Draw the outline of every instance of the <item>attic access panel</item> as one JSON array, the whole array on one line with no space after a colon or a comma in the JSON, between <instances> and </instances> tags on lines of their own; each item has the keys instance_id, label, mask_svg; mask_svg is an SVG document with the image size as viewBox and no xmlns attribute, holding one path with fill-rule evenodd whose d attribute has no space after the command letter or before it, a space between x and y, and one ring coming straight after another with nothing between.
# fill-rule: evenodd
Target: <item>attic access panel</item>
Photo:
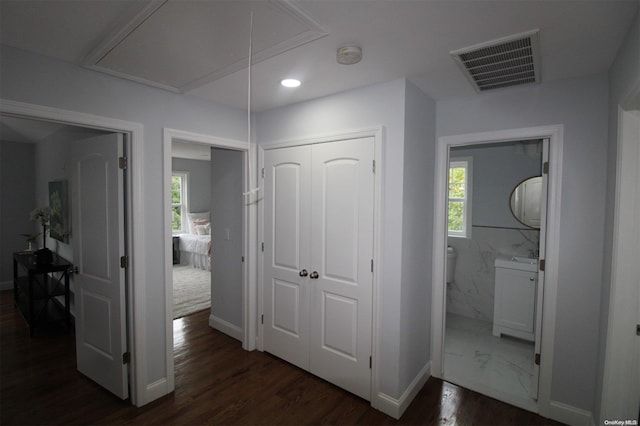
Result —
<instances>
[{"instance_id":1,"label":"attic access panel","mask_svg":"<svg viewBox=\"0 0 640 426\"><path fill-rule=\"evenodd\" d=\"M177 0L150 4L115 32L105 43L88 57L85 63L90 68L147 84L183 93L235 72L248 66L250 12L253 11L253 64L259 62L326 35L325 31L316 23L289 3L281 1L202 1L188 2Z\"/></svg>"},{"instance_id":2,"label":"attic access panel","mask_svg":"<svg viewBox=\"0 0 640 426\"><path fill-rule=\"evenodd\" d=\"M450 52L453 58L463 72L465 76L478 92L514 86L539 83L540 77L538 30L524 33L480 44Z\"/></svg>"}]
</instances>

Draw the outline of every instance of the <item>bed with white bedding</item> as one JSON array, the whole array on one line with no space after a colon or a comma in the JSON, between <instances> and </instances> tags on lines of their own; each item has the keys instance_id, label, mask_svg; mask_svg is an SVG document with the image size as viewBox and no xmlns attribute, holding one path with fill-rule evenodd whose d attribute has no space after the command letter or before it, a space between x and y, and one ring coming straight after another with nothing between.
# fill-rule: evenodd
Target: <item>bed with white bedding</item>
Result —
<instances>
[{"instance_id":1,"label":"bed with white bedding","mask_svg":"<svg viewBox=\"0 0 640 426\"><path fill-rule=\"evenodd\" d=\"M179 239L180 259L180 265L190 265L194 267L206 270L211 270L211 252L210 248L211 244L211 235L178 234Z\"/></svg>"},{"instance_id":2,"label":"bed with white bedding","mask_svg":"<svg viewBox=\"0 0 640 426\"><path fill-rule=\"evenodd\" d=\"M193 267L205 270L211 270L211 232L210 215L208 211L201 213L188 213L189 227L188 225L189 233L176 234L179 238L180 262L181 265L190 265Z\"/></svg>"}]
</instances>

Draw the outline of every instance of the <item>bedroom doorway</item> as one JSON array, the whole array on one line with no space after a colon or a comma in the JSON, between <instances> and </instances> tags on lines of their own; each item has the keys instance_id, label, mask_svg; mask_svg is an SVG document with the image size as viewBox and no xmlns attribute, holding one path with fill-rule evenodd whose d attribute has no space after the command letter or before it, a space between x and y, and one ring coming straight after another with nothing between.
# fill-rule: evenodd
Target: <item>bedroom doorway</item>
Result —
<instances>
[{"instance_id":1,"label":"bedroom doorway","mask_svg":"<svg viewBox=\"0 0 640 426\"><path fill-rule=\"evenodd\" d=\"M71 311L72 321L76 336L76 359L78 371L117 396L136 405L140 394L136 350L145 347L139 341L134 322L137 312L133 303L134 292L142 301L144 283L135 264L144 264L144 255L140 249L142 238L134 225L141 222L140 204L130 194L143 192L139 181L134 178L141 164L140 143L141 126L135 123L61 109L8 101L0 99L3 134L7 134L4 119L11 120L12 135L28 139L14 142L36 144L40 148L32 150L34 166L38 173L34 173L35 196L24 204L28 211L30 204L51 204L46 188L50 180L66 182L69 192L68 208L93 213L91 229L87 232L72 221L80 216L71 212L70 233L59 233L60 239L49 240L50 248L59 256L75 265L69 297L58 301ZM78 295L87 294L85 271L102 271L106 268L119 271L107 290L102 281L92 288L93 294L100 294L97 301ZM99 237L106 242L101 247L88 244L77 246L78 241L90 240L100 233L99 227L105 224L105 220L118 221L120 228L109 228L116 231ZM92 173L96 170L104 170L110 176L117 176L117 184L104 185L105 174ZM99 194L98 202L89 204L89 211L81 201ZM106 249L117 263L102 262L104 255L102 249ZM107 302L112 308L107 312L95 306ZM96 336L105 336L105 327L113 332L97 343ZM121 362L126 353L133 361L128 364ZM121 271L121 258L127 259L128 266ZM99 202L102 197L110 199L107 207ZM85 313L91 304L92 310L88 317ZM10 252L18 251L8 246ZM115 204L121 208L112 209ZM96 358L96 350L101 352Z\"/></svg>"},{"instance_id":2,"label":"bedroom doorway","mask_svg":"<svg viewBox=\"0 0 640 426\"><path fill-rule=\"evenodd\" d=\"M167 374L169 393L175 389L176 353L186 353L179 348L174 353L174 342L180 345L182 326L186 315L200 311L199 318L205 319L203 310L209 310L207 325L242 342L246 350L256 343L246 336L255 335L256 313L247 308L251 299L249 271L255 259L248 252L250 216L255 218L255 205L243 195L249 185L246 176L248 143L170 129L164 129L164 169L165 277ZM181 279L185 282L182 291L191 294L185 299L186 309L182 314L176 311L182 308L174 300L174 282ZM187 156L186 152L190 152L191 159L179 158ZM204 289L199 296L196 286Z\"/></svg>"},{"instance_id":3,"label":"bedroom doorway","mask_svg":"<svg viewBox=\"0 0 640 426\"><path fill-rule=\"evenodd\" d=\"M211 191L211 148L205 145L191 143L183 141L173 141L171 153L171 216L172 238L173 320L210 308L211 304Z\"/></svg>"}]
</instances>

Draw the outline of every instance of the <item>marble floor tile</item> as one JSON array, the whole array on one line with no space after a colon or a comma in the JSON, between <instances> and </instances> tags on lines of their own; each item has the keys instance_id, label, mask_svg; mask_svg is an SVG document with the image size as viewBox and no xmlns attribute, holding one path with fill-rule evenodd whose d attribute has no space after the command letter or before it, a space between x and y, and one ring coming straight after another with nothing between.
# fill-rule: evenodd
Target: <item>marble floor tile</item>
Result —
<instances>
[{"instance_id":1,"label":"marble floor tile","mask_svg":"<svg viewBox=\"0 0 640 426\"><path fill-rule=\"evenodd\" d=\"M448 313L446 320L444 370L445 380L451 381L464 387L468 387L475 390L487 388L501 394L525 401L532 401L531 395L533 383L534 361L534 343L508 337L499 338L492 335L492 323Z\"/></svg>"}]
</instances>

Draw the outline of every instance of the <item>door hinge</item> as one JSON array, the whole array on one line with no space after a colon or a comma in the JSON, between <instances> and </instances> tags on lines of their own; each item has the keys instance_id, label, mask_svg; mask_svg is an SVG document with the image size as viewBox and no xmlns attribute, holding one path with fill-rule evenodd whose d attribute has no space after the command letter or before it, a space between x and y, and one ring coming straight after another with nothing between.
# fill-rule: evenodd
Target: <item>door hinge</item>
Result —
<instances>
[{"instance_id":1,"label":"door hinge","mask_svg":"<svg viewBox=\"0 0 640 426\"><path fill-rule=\"evenodd\" d=\"M243 255L241 259L242 263L246 262L245 261L245 259Z\"/></svg>"},{"instance_id":2,"label":"door hinge","mask_svg":"<svg viewBox=\"0 0 640 426\"><path fill-rule=\"evenodd\" d=\"M129 364L130 362L130 352L126 352L122 354L122 364Z\"/></svg>"},{"instance_id":3,"label":"door hinge","mask_svg":"<svg viewBox=\"0 0 640 426\"><path fill-rule=\"evenodd\" d=\"M372 366L372 356L370 356L369 359L369 367L371 370Z\"/></svg>"},{"instance_id":4,"label":"door hinge","mask_svg":"<svg viewBox=\"0 0 640 426\"><path fill-rule=\"evenodd\" d=\"M374 272L374 261L375 260L371 259L371 272Z\"/></svg>"},{"instance_id":5,"label":"door hinge","mask_svg":"<svg viewBox=\"0 0 640 426\"><path fill-rule=\"evenodd\" d=\"M261 175L264 180L265 174L265 170L263 167L261 170Z\"/></svg>"},{"instance_id":6,"label":"door hinge","mask_svg":"<svg viewBox=\"0 0 640 426\"><path fill-rule=\"evenodd\" d=\"M540 355L541 354L537 353L535 355L535 363L536 365L540 365Z\"/></svg>"},{"instance_id":7,"label":"door hinge","mask_svg":"<svg viewBox=\"0 0 640 426\"><path fill-rule=\"evenodd\" d=\"M261 245L261 251L264 252L264 242L262 242Z\"/></svg>"},{"instance_id":8,"label":"door hinge","mask_svg":"<svg viewBox=\"0 0 640 426\"><path fill-rule=\"evenodd\" d=\"M376 167L376 163L374 159L372 162L372 170L375 175Z\"/></svg>"},{"instance_id":9,"label":"door hinge","mask_svg":"<svg viewBox=\"0 0 640 426\"><path fill-rule=\"evenodd\" d=\"M261 324L264 324L264 315L261 315Z\"/></svg>"},{"instance_id":10,"label":"door hinge","mask_svg":"<svg viewBox=\"0 0 640 426\"><path fill-rule=\"evenodd\" d=\"M637 324L636 327L636 335L640 336L640 324Z\"/></svg>"},{"instance_id":11,"label":"door hinge","mask_svg":"<svg viewBox=\"0 0 640 426\"><path fill-rule=\"evenodd\" d=\"M127 157L119 157L119 168L125 170L127 169L128 163Z\"/></svg>"},{"instance_id":12,"label":"door hinge","mask_svg":"<svg viewBox=\"0 0 640 426\"><path fill-rule=\"evenodd\" d=\"M543 165L543 172L544 174L548 174L549 172L549 162L544 162Z\"/></svg>"},{"instance_id":13,"label":"door hinge","mask_svg":"<svg viewBox=\"0 0 640 426\"><path fill-rule=\"evenodd\" d=\"M129 261L128 256L121 256L120 259L120 267L125 269L129 267Z\"/></svg>"},{"instance_id":14,"label":"door hinge","mask_svg":"<svg viewBox=\"0 0 640 426\"><path fill-rule=\"evenodd\" d=\"M539 262L539 270L541 271L545 271L545 259L540 259Z\"/></svg>"}]
</instances>

